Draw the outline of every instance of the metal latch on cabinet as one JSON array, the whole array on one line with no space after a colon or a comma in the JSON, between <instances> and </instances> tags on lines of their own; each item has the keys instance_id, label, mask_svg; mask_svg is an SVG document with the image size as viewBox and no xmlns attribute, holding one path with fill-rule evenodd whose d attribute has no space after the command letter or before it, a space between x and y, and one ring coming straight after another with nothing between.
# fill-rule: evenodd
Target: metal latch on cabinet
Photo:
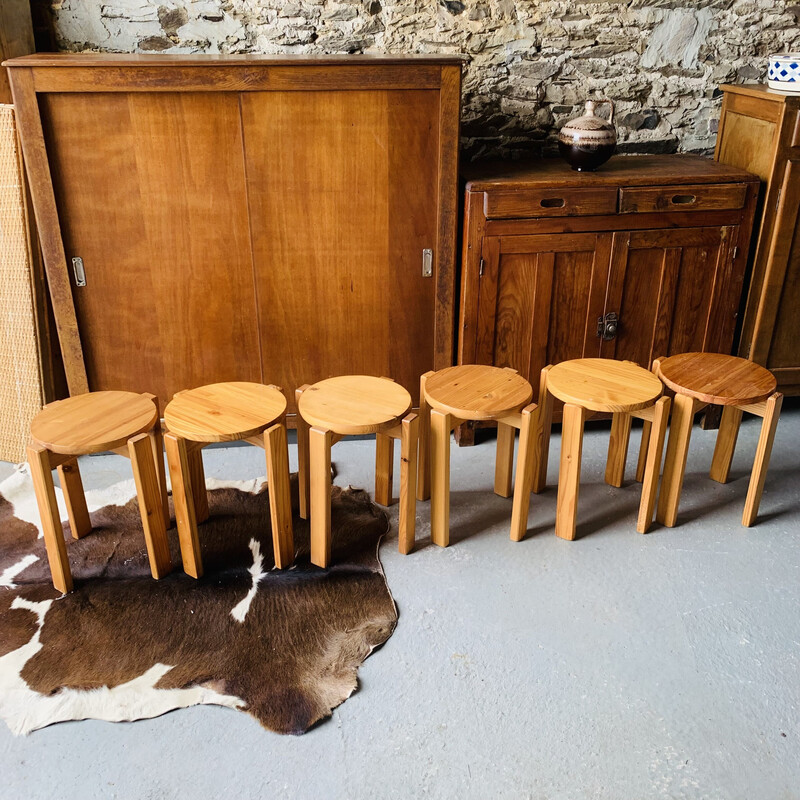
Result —
<instances>
[{"instance_id":1,"label":"metal latch on cabinet","mask_svg":"<svg viewBox=\"0 0 800 800\"><path fill-rule=\"evenodd\" d=\"M616 336L618 331L619 318L616 312L610 312L605 315L598 318L597 329L597 336L605 341L613 340Z\"/></svg>"},{"instance_id":2,"label":"metal latch on cabinet","mask_svg":"<svg viewBox=\"0 0 800 800\"><path fill-rule=\"evenodd\" d=\"M76 287L82 287L86 286L86 279L83 261L81 257L72 257L72 264L75 280Z\"/></svg>"}]
</instances>

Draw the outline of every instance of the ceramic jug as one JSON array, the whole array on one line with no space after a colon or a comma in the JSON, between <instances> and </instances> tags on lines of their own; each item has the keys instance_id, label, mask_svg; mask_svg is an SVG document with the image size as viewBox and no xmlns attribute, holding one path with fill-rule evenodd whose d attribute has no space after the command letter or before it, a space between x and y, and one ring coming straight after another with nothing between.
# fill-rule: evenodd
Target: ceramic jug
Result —
<instances>
[{"instance_id":1,"label":"ceramic jug","mask_svg":"<svg viewBox=\"0 0 800 800\"><path fill-rule=\"evenodd\" d=\"M606 162L614 152L616 147L616 131L614 125L614 104L611 100L588 101L585 105L585 114L567 123L561 130L558 137L559 152L575 171L593 171ZM596 107L607 103L610 107L610 114L608 120L595 114Z\"/></svg>"}]
</instances>

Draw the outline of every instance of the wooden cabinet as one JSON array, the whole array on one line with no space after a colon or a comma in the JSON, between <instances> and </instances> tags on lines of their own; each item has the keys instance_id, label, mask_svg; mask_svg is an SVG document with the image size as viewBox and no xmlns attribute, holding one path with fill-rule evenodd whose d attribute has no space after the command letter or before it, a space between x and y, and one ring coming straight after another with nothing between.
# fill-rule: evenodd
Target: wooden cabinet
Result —
<instances>
[{"instance_id":1,"label":"wooden cabinet","mask_svg":"<svg viewBox=\"0 0 800 800\"><path fill-rule=\"evenodd\" d=\"M21 139L33 182L33 200L41 231L48 277L71 392L104 389L151 391L166 401L178 390L216 381L248 380L279 384L288 390L341 373L391 376L417 396L420 373L452 364L454 328L454 284L460 60L449 58L127 56L123 55L34 55L11 61L9 72L20 117ZM85 283L71 269L75 258L81 259Z\"/></svg>"},{"instance_id":2,"label":"wooden cabinet","mask_svg":"<svg viewBox=\"0 0 800 800\"><path fill-rule=\"evenodd\" d=\"M595 356L631 360L648 367L655 357L688 351L731 352L757 190L754 176L692 155L614 158L601 172L578 175L558 160L522 165L488 165L475 167L467 175L459 348L459 361L513 367L535 384L543 366L574 358Z\"/></svg>"},{"instance_id":3,"label":"wooden cabinet","mask_svg":"<svg viewBox=\"0 0 800 800\"><path fill-rule=\"evenodd\" d=\"M722 86L724 94L715 159L721 163L743 168L757 175L763 183L758 218L759 231L752 256L752 276L746 303L739 354L767 367L775 374L781 392L795 395L800 394L800 227L800 97L778 93L760 85L734 86Z\"/></svg>"}]
</instances>

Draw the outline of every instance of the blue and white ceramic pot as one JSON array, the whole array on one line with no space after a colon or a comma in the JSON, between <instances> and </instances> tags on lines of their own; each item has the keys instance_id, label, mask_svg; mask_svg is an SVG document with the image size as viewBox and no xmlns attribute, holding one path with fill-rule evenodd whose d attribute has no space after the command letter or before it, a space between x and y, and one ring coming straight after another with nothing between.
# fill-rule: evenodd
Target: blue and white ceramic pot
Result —
<instances>
[{"instance_id":1,"label":"blue and white ceramic pot","mask_svg":"<svg viewBox=\"0 0 800 800\"><path fill-rule=\"evenodd\" d=\"M768 84L771 89L786 92L800 93L800 53L792 54L777 54L769 56L768 77Z\"/></svg>"}]
</instances>

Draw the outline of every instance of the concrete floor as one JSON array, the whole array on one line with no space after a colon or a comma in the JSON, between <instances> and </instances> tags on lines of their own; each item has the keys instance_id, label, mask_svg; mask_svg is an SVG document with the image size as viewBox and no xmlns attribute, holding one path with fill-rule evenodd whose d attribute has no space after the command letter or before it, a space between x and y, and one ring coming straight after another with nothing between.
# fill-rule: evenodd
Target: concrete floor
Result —
<instances>
[{"instance_id":1,"label":"concrete floor","mask_svg":"<svg viewBox=\"0 0 800 800\"><path fill-rule=\"evenodd\" d=\"M508 541L510 502L492 495L494 442L452 452L452 547L443 550L429 545L428 503L418 507L418 552L404 558L396 552L396 523L380 554L401 616L395 635L362 666L359 691L325 722L299 739L266 732L248 715L221 708L197 707L126 725L88 721L56 725L17 740L0 724L0 798L15 798L363 798L516 798L640 800L647 798L800 799L800 407L783 411L757 527L747 530L739 525L759 425L753 418L744 422L730 483L723 487L706 478L715 434L695 429L678 528L654 527L647 537L635 533L638 484L614 490L601 482L608 427L587 429L578 542L561 541L553 535L556 489L532 498L529 535L522 544ZM248 446L206 451L207 475L247 479L264 473L262 452ZM333 450L341 485L371 486L373 442L343 441ZM129 478L127 461L113 455L83 460L85 483L94 486ZM550 484L556 479L559 438L551 449ZM632 473L639 435L635 430L628 465Z\"/></svg>"}]
</instances>

